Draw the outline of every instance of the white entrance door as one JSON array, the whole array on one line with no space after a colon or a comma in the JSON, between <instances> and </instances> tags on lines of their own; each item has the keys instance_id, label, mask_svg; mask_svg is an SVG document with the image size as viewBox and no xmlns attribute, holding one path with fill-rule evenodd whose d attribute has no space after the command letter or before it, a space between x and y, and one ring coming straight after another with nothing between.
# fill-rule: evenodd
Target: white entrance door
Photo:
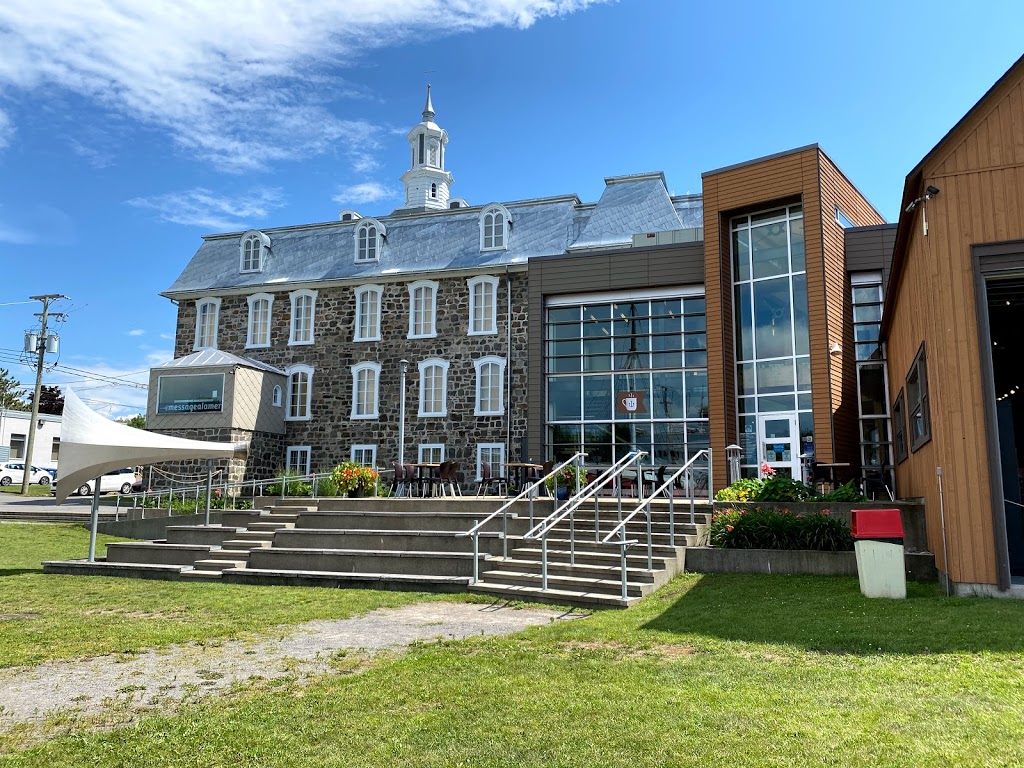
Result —
<instances>
[{"instance_id":1,"label":"white entrance door","mask_svg":"<svg viewBox=\"0 0 1024 768\"><path fill-rule=\"evenodd\" d=\"M796 413L777 413L758 416L758 436L759 476L764 476L762 468L765 463L779 475L800 479L801 473L798 419Z\"/></svg>"}]
</instances>

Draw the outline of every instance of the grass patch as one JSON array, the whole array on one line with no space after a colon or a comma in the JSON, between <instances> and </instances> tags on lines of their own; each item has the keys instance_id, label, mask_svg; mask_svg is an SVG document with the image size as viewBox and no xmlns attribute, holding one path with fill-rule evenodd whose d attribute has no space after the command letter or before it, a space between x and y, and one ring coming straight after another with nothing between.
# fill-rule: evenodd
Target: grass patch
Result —
<instances>
[{"instance_id":1,"label":"grass patch","mask_svg":"<svg viewBox=\"0 0 1024 768\"><path fill-rule=\"evenodd\" d=\"M42 561L85 557L88 552L88 532L77 525L0 523L0 616L10 617L0 621L0 668L41 663L45 661L117 653L134 653L143 649L190 641L210 642L262 630L277 624L292 624L315 619L343 618L383 607L395 607L447 597L416 593L288 587L257 587L216 583L168 582L105 577L88 577L42 574ZM103 555L105 543L123 539L99 535L96 554ZM447 599L466 599L457 595Z\"/></svg>"},{"instance_id":2,"label":"grass patch","mask_svg":"<svg viewBox=\"0 0 1024 768\"><path fill-rule=\"evenodd\" d=\"M516 636L414 645L406 656L380 659L357 673L323 676L307 686L254 684L231 694L189 702L173 715L145 715L132 724L106 732L82 730L0 758L0 766L55 768L82 765L189 768L208 765L312 768L316 766L705 766L1020 766L1024 760L1024 604L1012 601L947 599L934 585L911 584L906 602L863 599L855 579L745 575L683 575L633 609L531 629ZM196 593L206 616L215 617L209 594ZM302 591L278 589L278 596Z\"/></svg>"},{"instance_id":3,"label":"grass patch","mask_svg":"<svg viewBox=\"0 0 1024 768\"><path fill-rule=\"evenodd\" d=\"M50 485L30 484L27 495L30 497L50 497ZM21 495L21 483L12 483L11 485L5 486L0 486L0 493Z\"/></svg>"}]
</instances>

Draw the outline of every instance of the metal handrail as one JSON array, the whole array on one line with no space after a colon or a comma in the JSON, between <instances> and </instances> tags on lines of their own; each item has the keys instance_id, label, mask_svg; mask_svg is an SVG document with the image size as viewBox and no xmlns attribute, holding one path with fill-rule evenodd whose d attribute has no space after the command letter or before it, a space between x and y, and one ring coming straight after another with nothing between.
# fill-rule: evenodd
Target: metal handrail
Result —
<instances>
[{"instance_id":1,"label":"metal handrail","mask_svg":"<svg viewBox=\"0 0 1024 768\"><path fill-rule=\"evenodd\" d=\"M554 492L552 496L555 512L558 508L558 489L557 476L559 472L567 466L575 462L577 467L582 468L578 461L587 457L586 452L576 452L573 456L555 467L545 475L528 486L515 497L508 501L481 521L474 521L474 525L468 531L457 534L456 538L471 536L473 540L473 584L479 580L479 539L480 531L498 515L502 515L502 525L503 557L508 559L508 536L507 529L508 509L525 497L529 497L529 511L531 527L533 523L533 503L535 492L548 478L554 478ZM580 490L578 474L577 475L577 494Z\"/></svg>"},{"instance_id":2,"label":"metal handrail","mask_svg":"<svg viewBox=\"0 0 1024 768\"><path fill-rule=\"evenodd\" d=\"M647 572L653 572L653 547L652 518L650 510L651 501L657 496L673 487L678 478L685 473L689 476L687 484L689 492L690 512L690 523L695 525L695 508L694 485L692 474L695 462L703 456L707 457L708 489L708 499L713 499L712 453L710 448L699 451L684 466L677 470L657 488L652 491L651 495L616 525L599 543L605 545L620 547L621 599L626 600L628 595L627 586L627 549L640 541L636 539L625 539L626 526L640 512L645 511L647 524L646 538L647 544ZM669 546L675 547L675 533L674 494L670 490L669 501ZM620 535L618 541L611 541L616 535Z\"/></svg>"},{"instance_id":3,"label":"metal handrail","mask_svg":"<svg viewBox=\"0 0 1024 768\"><path fill-rule=\"evenodd\" d=\"M575 511L586 501L593 497L595 504L595 539L599 534L599 502L597 493L609 484L620 479L622 474L634 462L638 471L638 488L642 499L642 468L639 462L647 453L643 451L631 451L604 471L564 506L532 528L524 535L524 539L541 539L541 564L542 592L548 589L548 563L547 552L548 536L553 527L569 517L570 527L569 537L570 547L570 565L575 565ZM621 518L621 484L619 490L619 514Z\"/></svg>"}]
</instances>

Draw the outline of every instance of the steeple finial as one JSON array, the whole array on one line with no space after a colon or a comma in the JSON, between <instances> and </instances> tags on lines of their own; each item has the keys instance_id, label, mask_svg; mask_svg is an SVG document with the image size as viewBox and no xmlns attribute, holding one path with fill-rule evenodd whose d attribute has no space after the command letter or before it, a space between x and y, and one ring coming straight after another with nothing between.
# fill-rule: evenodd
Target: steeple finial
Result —
<instances>
[{"instance_id":1,"label":"steeple finial","mask_svg":"<svg viewBox=\"0 0 1024 768\"><path fill-rule=\"evenodd\" d=\"M427 84L427 94L425 106L422 114L424 122L432 122L435 116L435 115L431 100L431 85Z\"/></svg>"}]
</instances>

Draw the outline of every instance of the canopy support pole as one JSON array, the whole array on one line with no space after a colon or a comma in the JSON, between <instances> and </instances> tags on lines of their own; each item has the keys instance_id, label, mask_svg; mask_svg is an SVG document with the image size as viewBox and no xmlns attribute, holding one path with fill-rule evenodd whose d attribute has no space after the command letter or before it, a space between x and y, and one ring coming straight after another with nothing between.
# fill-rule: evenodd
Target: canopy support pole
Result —
<instances>
[{"instance_id":1,"label":"canopy support pole","mask_svg":"<svg viewBox=\"0 0 1024 768\"><path fill-rule=\"evenodd\" d=\"M207 466L206 500L205 509L205 519L204 526L210 526L210 515L212 492L212 483L213 463L213 459L207 459Z\"/></svg>"},{"instance_id":2,"label":"canopy support pole","mask_svg":"<svg viewBox=\"0 0 1024 768\"><path fill-rule=\"evenodd\" d=\"M94 490L91 505L90 537L89 548L88 562L95 562L95 557L98 521L101 477L94 479Z\"/></svg>"}]
</instances>

